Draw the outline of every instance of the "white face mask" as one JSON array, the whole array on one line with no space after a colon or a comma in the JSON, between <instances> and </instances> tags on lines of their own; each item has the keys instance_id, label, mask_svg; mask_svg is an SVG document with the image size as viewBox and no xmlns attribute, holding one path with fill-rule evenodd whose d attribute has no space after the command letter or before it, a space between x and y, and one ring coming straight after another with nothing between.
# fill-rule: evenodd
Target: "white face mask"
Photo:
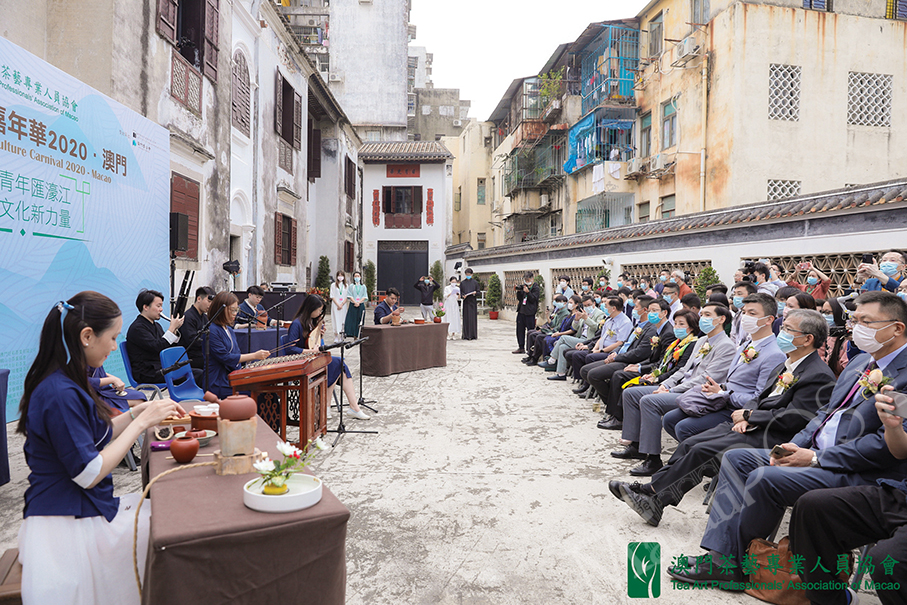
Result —
<instances>
[{"instance_id":1,"label":"white face mask","mask_svg":"<svg viewBox=\"0 0 907 605\"><path fill-rule=\"evenodd\" d=\"M743 315L741 319L740 326L749 336L756 332L764 326L757 325L759 324L757 323L766 317L758 318L747 315Z\"/></svg>"},{"instance_id":2,"label":"white face mask","mask_svg":"<svg viewBox=\"0 0 907 605\"><path fill-rule=\"evenodd\" d=\"M895 335L883 342L876 341L876 336L877 332L888 327L886 326L876 329L870 328L858 323L853 327L853 343L861 350L871 354L879 351L882 347L893 339Z\"/></svg>"},{"instance_id":3,"label":"white face mask","mask_svg":"<svg viewBox=\"0 0 907 605\"><path fill-rule=\"evenodd\" d=\"M568 309L572 311L574 308L574 303L571 302L567 304Z\"/></svg>"},{"instance_id":4,"label":"white face mask","mask_svg":"<svg viewBox=\"0 0 907 605\"><path fill-rule=\"evenodd\" d=\"M559 282L559 285L561 289L565 289L567 287L567 283L565 282Z\"/></svg>"},{"instance_id":5,"label":"white face mask","mask_svg":"<svg viewBox=\"0 0 907 605\"><path fill-rule=\"evenodd\" d=\"M345 276L338 276L337 279L338 282L343 282L345 278L343 277Z\"/></svg>"}]
</instances>

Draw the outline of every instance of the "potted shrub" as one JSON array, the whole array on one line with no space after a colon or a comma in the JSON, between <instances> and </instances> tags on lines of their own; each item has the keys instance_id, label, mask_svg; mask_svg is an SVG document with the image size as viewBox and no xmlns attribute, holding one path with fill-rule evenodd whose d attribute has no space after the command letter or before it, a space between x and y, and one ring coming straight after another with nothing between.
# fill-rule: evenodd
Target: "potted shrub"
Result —
<instances>
[{"instance_id":1,"label":"potted shrub","mask_svg":"<svg viewBox=\"0 0 907 605\"><path fill-rule=\"evenodd\" d=\"M490 309L489 316L490 319L498 319L498 312L502 305L502 288L500 279L496 273L493 273L489 279L485 300Z\"/></svg>"}]
</instances>

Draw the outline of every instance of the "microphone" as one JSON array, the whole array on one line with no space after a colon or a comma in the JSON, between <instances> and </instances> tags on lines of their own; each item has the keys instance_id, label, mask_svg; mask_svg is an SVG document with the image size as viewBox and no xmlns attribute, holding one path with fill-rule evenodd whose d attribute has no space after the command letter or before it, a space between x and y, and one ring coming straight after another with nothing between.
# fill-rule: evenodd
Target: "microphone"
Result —
<instances>
[{"instance_id":1,"label":"microphone","mask_svg":"<svg viewBox=\"0 0 907 605\"><path fill-rule=\"evenodd\" d=\"M178 362L169 367L165 369L161 369L159 372L163 375L170 373L179 369L189 364L191 360L187 359L186 360Z\"/></svg>"},{"instance_id":2,"label":"microphone","mask_svg":"<svg viewBox=\"0 0 907 605\"><path fill-rule=\"evenodd\" d=\"M358 339L345 344L345 349L349 349L360 344L365 341L369 339L369 337L364 337L359 339Z\"/></svg>"},{"instance_id":3,"label":"microphone","mask_svg":"<svg viewBox=\"0 0 907 605\"><path fill-rule=\"evenodd\" d=\"M343 341L335 343L334 343L330 345L322 345L319 347L319 351L324 352L347 344Z\"/></svg>"}]
</instances>

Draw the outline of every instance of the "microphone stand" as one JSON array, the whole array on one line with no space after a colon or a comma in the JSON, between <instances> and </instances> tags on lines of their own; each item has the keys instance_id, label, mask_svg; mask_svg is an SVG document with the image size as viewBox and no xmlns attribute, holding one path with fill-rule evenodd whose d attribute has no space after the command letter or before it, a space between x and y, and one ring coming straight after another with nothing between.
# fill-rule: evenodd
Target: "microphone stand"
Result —
<instances>
[{"instance_id":1,"label":"microphone stand","mask_svg":"<svg viewBox=\"0 0 907 605\"><path fill-rule=\"evenodd\" d=\"M345 340L328 347L321 347L322 351L327 350L336 346L340 345L341 357L340 376L338 380L340 388L339 405L339 423L337 429L330 429L326 432L338 433L331 447L335 447L341 438L347 433L372 434L378 434L378 431L368 430L350 430L346 429L343 419L343 379L345 376L344 370L345 364L345 350L350 347L360 342L365 339L361 339L347 344Z\"/></svg>"},{"instance_id":2,"label":"microphone stand","mask_svg":"<svg viewBox=\"0 0 907 605\"><path fill-rule=\"evenodd\" d=\"M179 357L175 363L166 369L161 369L161 374L165 375L182 367L180 364L184 356L187 356L189 350L203 334L206 336L205 343L204 364L205 390L207 393L209 384L208 379L208 368L210 353L210 338L208 338L210 331L210 325L223 311L225 307L221 307L215 315L207 320L197 333L193 339L185 349L183 354Z\"/></svg>"},{"instance_id":3,"label":"microphone stand","mask_svg":"<svg viewBox=\"0 0 907 605\"><path fill-rule=\"evenodd\" d=\"M252 323L257 319L248 315L245 311L241 311L238 319L248 318L249 320L247 326L247 344L248 348L247 353L251 353L252 351L251 335Z\"/></svg>"},{"instance_id":4,"label":"microphone stand","mask_svg":"<svg viewBox=\"0 0 907 605\"><path fill-rule=\"evenodd\" d=\"M269 312L274 309L280 307L281 315L281 319L278 323L276 333L276 348L279 349L280 347L280 334L281 324L283 320L284 316L284 310L283 306L286 302L294 298L299 294L295 294L287 299L286 293L281 293L284 299L277 303L266 310L270 319Z\"/></svg>"},{"instance_id":5,"label":"microphone stand","mask_svg":"<svg viewBox=\"0 0 907 605\"><path fill-rule=\"evenodd\" d=\"M358 404L360 407L364 407L377 414L378 410L370 405L368 404L374 404L378 402L375 400L368 400L364 398L363 391L363 355L360 349L359 378L359 395ZM363 337L347 344L343 348L348 349L354 347L369 339L369 337Z\"/></svg>"}]
</instances>

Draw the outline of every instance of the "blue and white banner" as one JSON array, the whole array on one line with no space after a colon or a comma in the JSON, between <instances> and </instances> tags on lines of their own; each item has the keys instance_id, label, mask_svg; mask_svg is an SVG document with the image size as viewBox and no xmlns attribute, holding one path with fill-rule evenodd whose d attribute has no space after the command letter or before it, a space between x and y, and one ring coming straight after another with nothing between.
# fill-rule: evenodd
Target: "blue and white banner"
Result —
<instances>
[{"instance_id":1,"label":"blue and white banner","mask_svg":"<svg viewBox=\"0 0 907 605\"><path fill-rule=\"evenodd\" d=\"M95 290L113 298L123 311L124 332L136 314L134 300L141 287L168 292L169 218L169 140L168 131L0 36L0 323L0 368L11 369L7 403L7 421L17 418L24 377L35 355L42 324L53 304L83 290ZM109 372L125 379L119 354L113 353L105 366Z\"/></svg>"}]
</instances>

